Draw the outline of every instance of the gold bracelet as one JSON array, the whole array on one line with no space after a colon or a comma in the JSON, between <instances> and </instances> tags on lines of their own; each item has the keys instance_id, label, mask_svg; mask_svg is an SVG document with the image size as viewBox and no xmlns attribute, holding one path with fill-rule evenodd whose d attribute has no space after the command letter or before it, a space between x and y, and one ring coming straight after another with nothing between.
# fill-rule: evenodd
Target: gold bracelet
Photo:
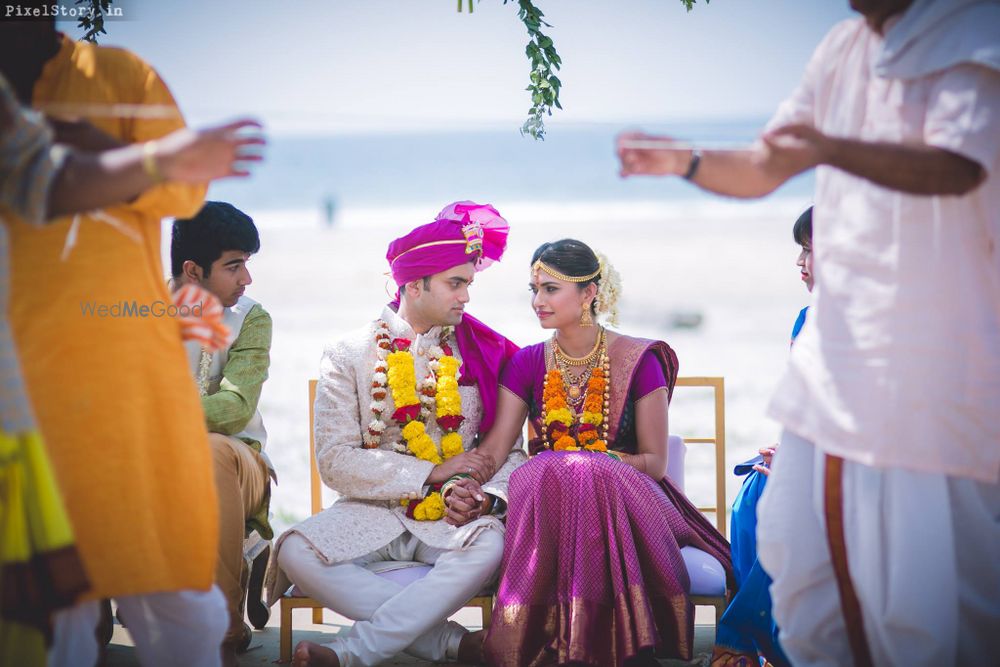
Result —
<instances>
[{"instance_id":1,"label":"gold bracelet","mask_svg":"<svg viewBox=\"0 0 1000 667\"><path fill-rule=\"evenodd\" d=\"M156 152L158 145L156 141L148 141L144 143L142 151L142 164L145 174L155 183L162 183L165 179L157 161Z\"/></svg>"}]
</instances>

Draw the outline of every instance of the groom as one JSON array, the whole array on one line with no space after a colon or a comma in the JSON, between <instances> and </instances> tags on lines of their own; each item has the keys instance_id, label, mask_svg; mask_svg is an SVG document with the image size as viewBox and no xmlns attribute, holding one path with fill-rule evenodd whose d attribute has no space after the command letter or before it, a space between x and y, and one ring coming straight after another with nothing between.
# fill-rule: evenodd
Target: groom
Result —
<instances>
[{"instance_id":1,"label":"groom","mask_svg":"<svg viewBox=\"0 0 1000 667\"><path fill-rule=\"evenodd\" d=\"M478 435L486 433L494 419L499 373L517 346L464 312L475 273L503 256L508 225L491 206L459 201L445 208L434 221L391 243L386 256L399 291L399 300L384 308L379 318L325 348L315 402L315 434L319 475L340 497L331 507L287 531L277 542L279 594L291 580L306 594L355 622L350 631L324 646L302 641L295 649L294 665L373 666L403 651L428 661L477 661L482 638L445 619L494 580L501 560L508 476L524 456L518 449L499 462L476 449ZM433 566L424 577L404 587L372 572L373 564L388 561L415 561Z\"/></svg>"}]
</instances>

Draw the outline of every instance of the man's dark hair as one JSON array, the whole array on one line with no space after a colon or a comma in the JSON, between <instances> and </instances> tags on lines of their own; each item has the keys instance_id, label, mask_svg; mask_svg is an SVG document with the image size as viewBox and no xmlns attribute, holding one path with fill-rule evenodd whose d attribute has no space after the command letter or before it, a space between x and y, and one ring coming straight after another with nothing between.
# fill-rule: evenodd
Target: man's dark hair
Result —
<instances>
[{"instance_id":1,"label":"man's dark hair","mask_svg":"<svg viewBox=\"0 0 1000 667\"><path fill-rule=\"evenodd\" d=\"M193 218L175 220L172 227L171 258L172 275L176 278L182 274L184 261L190 260L202 268L205 277L209 277L212 263L220 258L224 252L234 250L254 254L260 247L258 231L250 217L229 203L208 201Z\"/></svg>"},{"instance_id":2,"label":"man's dark hair","mask_svg":"<svg viewBox=\"0 0 1000 667\"><path fill-rule=\"evenodd\" d=\"M799 217L794 224L793 229L793 236L796 243L801 246L808 248L812 248L812 217L813 207L809 206Z\"/></svg>"}]
</instances>

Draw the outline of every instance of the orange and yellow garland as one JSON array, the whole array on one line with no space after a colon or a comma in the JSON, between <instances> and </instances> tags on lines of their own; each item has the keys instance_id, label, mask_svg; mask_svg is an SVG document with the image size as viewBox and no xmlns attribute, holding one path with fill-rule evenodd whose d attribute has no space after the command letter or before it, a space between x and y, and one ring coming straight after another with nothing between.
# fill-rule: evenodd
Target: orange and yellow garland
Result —
<instances>
[{"instance_id":1,"label":"orange and yellow garland","mask_svg":"<svg viewBox=\"0 0 1000 667\"><path fill-rule=\"evenodd\" d=\"M583 407L574 435L573 428L577 420L569 407L562 371L557 368L547 372L543 389L543 423L547 443L554 451L576 451L583 450L607 452L608 413L609 407L608 367L606 355L602 355L602 363L593 369L587 384Z\"/></svg>"}]
</instances>

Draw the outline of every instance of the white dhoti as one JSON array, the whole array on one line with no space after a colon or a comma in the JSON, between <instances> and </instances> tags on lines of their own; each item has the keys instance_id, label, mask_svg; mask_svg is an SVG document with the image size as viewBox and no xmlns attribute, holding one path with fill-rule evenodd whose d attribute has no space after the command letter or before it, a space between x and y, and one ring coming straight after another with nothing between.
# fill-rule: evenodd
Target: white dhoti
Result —
<instances>
[{"instance_id":1,"label":"white dhoti","mask_svg":"<svg viewBox=\"0 0 1000 667\"><path fill-rule=\"evenodd\" d=\"M285 538L278 553L278 565L303 592L334 611L356 621L348 632L326 645L336 653L343 667L372 666L403 652L434 662L456 659L460 642L466 631L461 625L445 620L496 578L503 552L503 535L497 530L484 530L464 550L446 550L429 547L407 531L384 547L352 561L328 565L301 535L291 534ZM404 587L368 571L364 566L375 561L415 561L433 565L427 575Z\"/></svg>"},{"instance_id":2,"label":"white dhoti","mask_svg":"<svg viewBox=\"0 0 1000 667\"><path fill-rule=\"evenodd\" d=\"M187 590L118 597L116 602L133 640L139 663L145 667L173 667L180 664L189 667L219 667L221 663L220 647L228 625L226 602L219 588L214 586L208 591ZM91 599L55 614L53 643L48 654L48 667L77 667L94 665L98 663L99 649L95 632L100 618L100 603Z\"/></svg>"},{"instance_id":3,"label":"white dhoti","mask_svg":"<svg viewBox=\"0 0 1000 667\"><path fill-rule=\"evenodd\" d=\"M860 608L867 643L874 665L928 666L994 664L1000 654L996 644L1000 631L1000 485L894 468L880 469L845 461L842 474L843 520L848 567ZM780 630L780 643L794 665L841 667L854 664L831 555L824 511L824 455L814 444L786 431L774 460L774 468L759 506L757 547L760 563L772 578L773 615Z\"/></svg>"}]
</instances>

